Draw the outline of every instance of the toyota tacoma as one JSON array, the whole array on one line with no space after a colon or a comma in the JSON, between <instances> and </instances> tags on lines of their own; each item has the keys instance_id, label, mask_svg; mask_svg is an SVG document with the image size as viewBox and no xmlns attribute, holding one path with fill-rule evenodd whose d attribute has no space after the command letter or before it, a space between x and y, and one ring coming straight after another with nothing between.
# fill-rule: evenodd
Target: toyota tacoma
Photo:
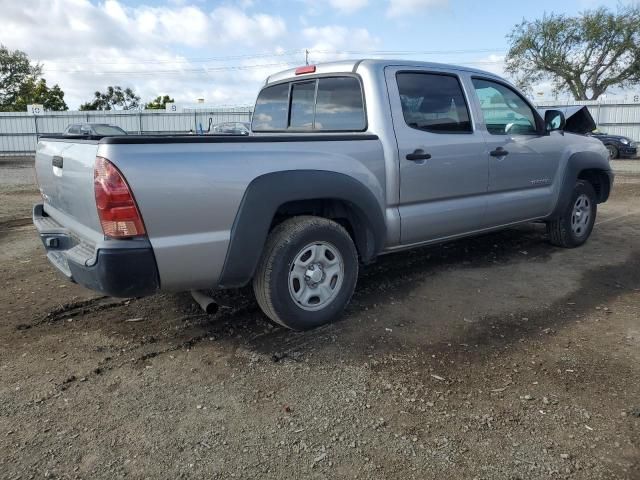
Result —
<instances>
[{"instance_id":1,"label":"toyota tacoma","mask_svg":"<svg viewBox=\"0 0 640 480\"><path fill-rule=\"evenodd\" d=\"M36 153L36 172L43 203L34 206L33 219L51 263L69 279L104 294L124 297L149 295L156 292L235 288L251 284L260 307L269 318L291 329L309 329L338 318L355 289L359 267L382 255L495 230L527 222L546 222L550 243L563 247L578 247L588 239L594 225L598 205L608 199L613 181L606 148L599 140L565 131L565 116L556 109L540 114L521 92L497 75L464 67L407 61L359 60L306 66L270 75L257 97L249 136L207 135L41 136Z\"/></svg>"}]
</instances>

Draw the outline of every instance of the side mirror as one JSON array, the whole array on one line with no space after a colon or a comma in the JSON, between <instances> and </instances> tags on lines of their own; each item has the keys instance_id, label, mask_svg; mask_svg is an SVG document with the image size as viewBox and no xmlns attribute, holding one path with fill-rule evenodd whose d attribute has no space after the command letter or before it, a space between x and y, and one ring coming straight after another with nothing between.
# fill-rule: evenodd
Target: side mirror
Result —
<instances>
[{"instance_id":1,"label":"side mirror","mask_svg":"<svg viewBox=\"0 0 640 480\"><path fill-rule=\"evenodd\" d=\"M563 131L566 125L566 120L564 115L561 111L557 110L547 110L545 113L545 128L547 132L558 130Z\"/></svg>"}]
</instances>

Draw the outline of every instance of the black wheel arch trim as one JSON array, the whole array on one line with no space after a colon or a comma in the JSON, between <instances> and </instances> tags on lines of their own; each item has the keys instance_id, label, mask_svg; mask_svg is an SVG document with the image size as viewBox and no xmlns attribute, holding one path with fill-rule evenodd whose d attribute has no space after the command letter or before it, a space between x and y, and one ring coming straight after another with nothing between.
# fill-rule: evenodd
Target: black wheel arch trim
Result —
<instances>
[{"instance_id":1,"label":"black wheel arch trim","mask_svg":"<svg viewBox=\"0 0 640 480\"><path fill-rule=\"evenodd\" d=\"M371 190L361 182L346 174L319 170L293 170L269 173L255 178L247 187L232 227L229 248L218 284L218 288L231 288L244 286L252 279L261 256L274 217L280 206L290 202L308 200L337 200L345 203L349 208L357 224L352 226L357 249L363 262L369 262L382 250L386 236L386 225L381 207Z\"/></svg>"},{"instance_id":2,"label":"black wheel arch trim","mask_svg":"<svg viewBox=\"0 0 640 480\"><path fill-rule=\"evenodd\" d=\"M579 152L573 154L568 160L565 168L563 178L555 208L548 218L550 219L555 218L562 213L570 201L576 183L582 172L589 170L596 170L607 176L608 180L608 184L604 190L599 193L598 203L604 203L608 198L613 182L614 175L606 160L600 154L593 152Z\"/></svg>"}]
</instances>

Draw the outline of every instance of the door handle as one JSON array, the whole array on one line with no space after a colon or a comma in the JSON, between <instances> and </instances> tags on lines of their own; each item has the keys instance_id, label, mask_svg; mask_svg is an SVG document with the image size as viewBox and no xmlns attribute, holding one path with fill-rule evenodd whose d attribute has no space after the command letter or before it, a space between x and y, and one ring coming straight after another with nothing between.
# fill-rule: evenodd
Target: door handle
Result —
<instances>
[{"instance_id":1,"label":"door handle","mask_svg":"<svg viewBox=\"0 0 640 480\"><path fill-rule=\"evenodd\" d=\"M417 149L412 153L410 153L406 155L406 159L412 161L414 161L427 160L431 158L430 154L423 152L425 151L421 149Z\"/></svg>"},{"instance_id":2,"label":"door handle","mask_svg":"<svg viewBox=\"0 0 640 480\"><path fill-rule=\"evenodd\" d=\"M52 161L52 166L55 167L59 168L63 168L63 157L59 156L53 156Z\"/></svg>"},{"instance_id":3,"label":"door handle","mask_svg":"<svg viewBox=\"0 0 640 480\"><path fill-rule=\"evenodd\" d=\"M488 153L492 156L495 157L499 157L508 155L509 152L507 151L502 147L497 147L496 149Z\"/></svg>"}]
</instances>

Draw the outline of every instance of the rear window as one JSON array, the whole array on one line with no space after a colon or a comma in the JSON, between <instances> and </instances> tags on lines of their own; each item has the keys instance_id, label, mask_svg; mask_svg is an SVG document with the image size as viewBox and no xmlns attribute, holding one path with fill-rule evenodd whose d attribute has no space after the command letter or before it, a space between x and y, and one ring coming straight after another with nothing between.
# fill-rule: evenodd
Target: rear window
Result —
<instances>
[{"instance_id":1,"label":"rear window","mask_svg":"<svg viewBox=\"0 0 640 480\"><path fill-rule=\"evenodd\" d=\"M281 84L263 89L260 93L257 100L252 120L254 131L269 131L286 129L288 122L288 106L289 84Z\"/></svg>"},{"instance_id":2,"label":"rear window","mask_svg":"<svg viewBox=\"0 0 640 480\"><path fill-rule=\"evenodd\" d=\"M291 88L291 104L290 127L297 129L313 129L315 100L315 95L316 81L311 82L299 83L293 84Z\"/></svg>"},{"instance_id":3,"label":"rear window","mask_svg":"<svg viewBox=\"0 0 640 480\"><path fill-rule=\"evenodd\" d=\"M252 130L257 132L294 130L299 131L362 131L366 129L366 122L361 85L356 77L329 77L275 85L263 89L258 97L253 117Z\"/></svg>"},{"instance_id":4,"label":"rear window","mask_svg":"<svg viewBox=\"0 0 640 480\"><path fill-rule=\"evenodd\" d=\"M365 129L365 114L360 84L356 78L350 77L338 77L334 78L323 78L319 80L318 87L315 117L315 129L320 130L351 130L360 131Z\"/></svg>"}]
</instances>

